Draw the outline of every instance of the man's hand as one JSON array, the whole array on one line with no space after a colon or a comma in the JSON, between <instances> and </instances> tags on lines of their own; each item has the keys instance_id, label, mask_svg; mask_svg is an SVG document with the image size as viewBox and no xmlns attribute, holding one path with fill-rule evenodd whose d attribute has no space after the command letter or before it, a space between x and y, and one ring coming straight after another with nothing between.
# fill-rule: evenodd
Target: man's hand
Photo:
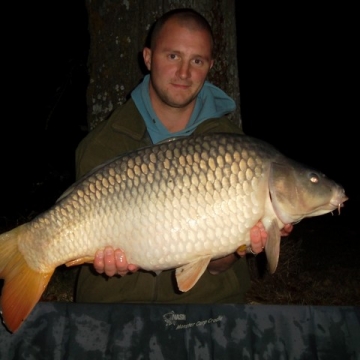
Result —
<instances>
[{"instance_id":1,"label":"man's hand","mask_svg":"<svg viewBox=\"0 0 360 360\"><path fill-rule=\"evenodd\" d=\"M94 263L94 267L97 272L101 274L104 273L109 276L119 275L122 276L126 275L129 272L136 272L139 268L132 264L128 264L124 252L120 249L115 250L111 247L105 247L105 249L97 251L95 256Z\"/></svg>"},{"instance_id":2,"label":"man's hand","mask_svg":"<svg viewBox=\"0 0 360 360\"><path fill-rule=\"evenodd\" d=\"M260 220L255 226L251 228L250 233L250 252L254 254L258 254L260 253L264 250L267 238L267 233L262 222ZM237 251L238 256L245 256L247 252L246 248L245 250Z\"/></svg>"},{"instance_id":3,"label":"man's hand","mask_svg":"<svg viewBox=\"0 0 360 360\"><path fill-rule=\"evenodd\" d=\"M267 234L265 230L264 225L259 221L250 231L251 251L253 254L257 254L263 251L267 238ZM208 267L208 271L212 274L217 274L225 271L230 268L233 263L237 260L236 254L231 254L227 256L210 262ZM245 256L247 252L246 248L243 250L235 252L240 256Z\"/></svg>"},{"instance_id":4,"label":"man's hand","mask_svg":"<svg viewBox=\"0 0 360 360\"><path fill-rule=\"evenodd\" d=\"M285 224L283 228L281 230L281 236L288 236L291 232L293 229L293 225L291 224Z\"/></svg>"},{"instance_id":5,"label":"man's hand","mask_svg":"<svg viewBox=\"0 0 360 360\"><path fill-rule=\"evenodd\" d=\"M260 253L264 250L267 239L267 233L262 222L260 220L250 231L250 239L251 243L249 248L244 250L242 249L237 251L238 256L245 256L247 252L252 253L254 256ZM285 224L283 228L280 231L281 236L288 236L293 229L293 224Z\"/></svg>"}]
</instances>

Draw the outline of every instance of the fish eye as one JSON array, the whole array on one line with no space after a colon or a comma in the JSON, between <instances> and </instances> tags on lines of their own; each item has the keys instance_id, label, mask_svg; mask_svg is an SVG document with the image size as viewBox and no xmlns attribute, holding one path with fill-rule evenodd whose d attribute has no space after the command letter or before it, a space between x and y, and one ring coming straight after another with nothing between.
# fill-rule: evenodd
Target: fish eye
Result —
<instances>
[{"instance_id":1,"label":"fish eye","mask_svg":"<svg viewBox=\"0 0 360 360\"><path fill-rule=\"evenodd\" d=\"M313 183L318 183L319 181L319 176L315 173L310 173L309 176L309 180Z\"/></svg>"}]
</instances>

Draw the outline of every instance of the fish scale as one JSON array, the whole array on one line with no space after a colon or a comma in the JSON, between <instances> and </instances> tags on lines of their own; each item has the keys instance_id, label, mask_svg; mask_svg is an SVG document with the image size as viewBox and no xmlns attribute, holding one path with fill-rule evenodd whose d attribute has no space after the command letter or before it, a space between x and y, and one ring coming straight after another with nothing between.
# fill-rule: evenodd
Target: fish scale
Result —
<instances>
[{"instance_id":1,"label":"fish scale","mask_svg":"<svg viewBox=\"0 0 360 360\"><path fill-rule=\"evenodd\" d=\"M176 278L180 291L189 291L206 269L211 260L233 253L241 246L250 246L250 229L260 220L269 234L265 249L271 274L275 271L279 257L280 229L285 223L295 223L306 217L321 215L341 207L347 199L343 188L318 171L303 166L284 156L269 144L249 136L230 134L210 134L177 139L138 150L111 160L91 172L68 189L52 207L31 221L0 236L0 278L6 279L1 299L4 319L10 330L15 331L39 299L55 268L62 264L72 265L92 261L96 251L107 246L123 249L129 262L145 270L158 272L170 268L176 268Z\"/></svg>"}]
</instances>

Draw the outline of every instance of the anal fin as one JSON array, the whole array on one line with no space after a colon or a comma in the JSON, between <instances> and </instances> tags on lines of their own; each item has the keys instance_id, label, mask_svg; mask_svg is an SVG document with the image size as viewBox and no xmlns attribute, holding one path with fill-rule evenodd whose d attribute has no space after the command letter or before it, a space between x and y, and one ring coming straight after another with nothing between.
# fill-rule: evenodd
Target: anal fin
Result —
<instances>
[{"instance_id":1,"label":"anal fin","mask_svg":"<svg viewBox=\"0 0 360 360\"><path fill-rule=\"evenodd\" d=\"M93 263L94 259L94 256L88 256L80 258L72 260L71 260L65 263L66 266L68 267L80 265L86 263Z\"/></svg>"}]
</instances>

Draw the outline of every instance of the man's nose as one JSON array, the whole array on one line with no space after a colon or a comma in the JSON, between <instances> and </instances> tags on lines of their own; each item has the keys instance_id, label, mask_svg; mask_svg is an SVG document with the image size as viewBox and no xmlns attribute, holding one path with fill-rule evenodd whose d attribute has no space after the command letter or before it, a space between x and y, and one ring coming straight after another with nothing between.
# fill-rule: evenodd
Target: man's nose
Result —
<instances>
[{"instance_id":1,"label":"man's nose","mask_svg":"<svg viewBox=\"0 0 360 360\"><path fill-rule=\"evenodd\" d=\"M190 64L186 62L182 61L178 69L178 75L181 79L185 79L189 77L190 77Z\"/></svg>"}]
</instances>

